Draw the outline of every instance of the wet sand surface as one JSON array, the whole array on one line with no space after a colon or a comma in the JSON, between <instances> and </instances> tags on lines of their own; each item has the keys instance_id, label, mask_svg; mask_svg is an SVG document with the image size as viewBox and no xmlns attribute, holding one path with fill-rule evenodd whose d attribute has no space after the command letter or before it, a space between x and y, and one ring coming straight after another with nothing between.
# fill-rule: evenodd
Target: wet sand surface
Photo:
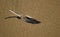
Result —
<instances>
[{"instance_id":1,"label":"wet sand surface","mask_svg":"<svg viewBox=\"0 0 60 37\"><path fill-rule=\"evenodd\" d=\"M0 37L60 37L60 0L0 0ZM38 20L42 22L39 24L33 24L27 23L21 20L19 20L15 18L13 18L5 20L4 18L8 16L13 16L15 15L8 11L11 10L18 11L15 13L21 14L21 12L22 12L27 15L29 15Z\"/></svg>"}]
</instances>

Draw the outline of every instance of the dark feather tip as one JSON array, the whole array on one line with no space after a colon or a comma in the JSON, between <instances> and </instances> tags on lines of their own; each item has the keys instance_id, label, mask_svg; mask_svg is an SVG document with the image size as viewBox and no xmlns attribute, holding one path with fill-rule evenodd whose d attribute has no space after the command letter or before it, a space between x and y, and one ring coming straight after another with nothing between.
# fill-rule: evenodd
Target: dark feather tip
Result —
<instances>
[{"instance_id":1,"label":"dark feather tip","mask_svg":"<svg viewBox=\"0 0 60 37\"><path fill-rule=\"evenodd\" d=\"M35 24L37 24L41 23L41 22L35 19L27 17L25 17L25 21L28 23Z\"/></svg>"}]
</instances>

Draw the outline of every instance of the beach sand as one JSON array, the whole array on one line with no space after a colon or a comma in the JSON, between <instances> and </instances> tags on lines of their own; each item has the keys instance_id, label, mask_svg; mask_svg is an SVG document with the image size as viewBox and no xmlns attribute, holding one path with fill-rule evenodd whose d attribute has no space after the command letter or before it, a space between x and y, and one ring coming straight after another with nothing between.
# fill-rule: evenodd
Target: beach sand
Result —
<instances>
[{"instance_id":1,"label":"beach sand","mask_svg":"<svg viewBox=\"0 0 60 37\"><path fill-rule=\"evenodd\" d=\"M60 37L60 0L0 0L0 37ZM7 19L7 20L3 18L5 18L9 16L16 16L10 12L9 11L9 10L13 10L16 11L17 14L21 14L21 13L27 15L28 15L42 22L39 24L33 24L27 23L22 20L19 20L15 18ZM22 13L22 12L23 12L24 13Z\"/></svg>"}]
</instances>

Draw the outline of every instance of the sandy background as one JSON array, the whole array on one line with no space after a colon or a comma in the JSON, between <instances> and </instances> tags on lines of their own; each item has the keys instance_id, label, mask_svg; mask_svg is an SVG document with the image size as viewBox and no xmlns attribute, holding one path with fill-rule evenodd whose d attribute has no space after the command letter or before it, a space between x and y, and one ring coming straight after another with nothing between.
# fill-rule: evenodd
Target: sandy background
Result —
<instances>
[{"instance_id":1,"label":"sandy background","mask_svg":"<svg viewBox=\"0 0 60 37\"><path fill-rule=\"evenodd\" d=\"M0 0L0 37L60 37L60 0ZM27 23L21 20L16 19L14 18L5 20L4 18L8 16L12 16L15 15L8 11L9 10L10 9L15 11L19 11L16 13L21 14L20 12L22 12L33 17L34 18L41 21L41 23L39 24L35 24L37 25Z\"/></svg>"}]
</instances>

